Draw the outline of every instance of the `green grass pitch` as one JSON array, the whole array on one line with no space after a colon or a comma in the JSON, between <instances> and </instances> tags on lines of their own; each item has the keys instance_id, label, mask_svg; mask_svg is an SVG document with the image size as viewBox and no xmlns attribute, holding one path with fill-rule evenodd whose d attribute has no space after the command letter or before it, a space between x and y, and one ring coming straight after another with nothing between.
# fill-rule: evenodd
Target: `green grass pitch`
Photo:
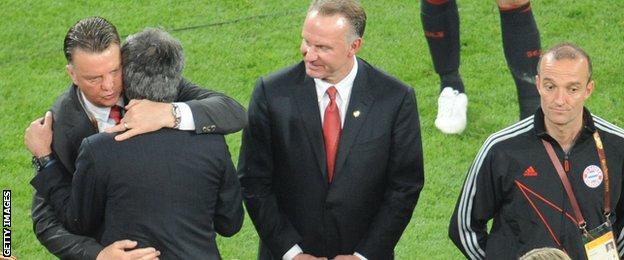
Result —
<instances>
[{"instance_id":1,"label":"green grass pitch","mask_svg":"<svg viewBox=\"0 0 624 260\"><path fill-rule=\"evenodd\" d=\"M252 0L176 1L26 1L4 0L0 5L0 189L12 189L13 251L20 259L55 259L34 237L30 215L30 204L33 190L29 184L33 172L30 166L30 156L23 144L23 131L32 120L44 114L58 95L65 90L70 80L66 73L62 45L65 32L79 19L94 15L103 16L115 24L123 37L148 27L161 27L168 30L183 43L187 60L184 76L199 85L226 93L247 106L256 78L299 61L300 30L309 1ZM424 150L426 183L413 217L395 250L397 259L462 259L461 255L447 237L448 222L468 168L479 147L488 135L516 121L518 114L515 88L504 59L501 43L499 15L494 1L460 0L462 62L461 71L469 97L468 126L464 134L457 136L442 135L434 126L439 81L433 69L420 22L418 0L361 0L368 15L368 23L360 56L415 88L420 115ZM620 126L624 126L624 89L622 75L624 64L624 33L624 2L620 0L584 1L557 0L533 0L533 8L541 34L543 49L562 41L573 41L585 48L593 58L596 90L587 105L592 112ZM243 230L232 238L219 238L219 247L224 259L255 259L258 238L250 220L246 219ZM240 132L227 138L235 163L240 145Z\"/></svg>"}]
</instances>

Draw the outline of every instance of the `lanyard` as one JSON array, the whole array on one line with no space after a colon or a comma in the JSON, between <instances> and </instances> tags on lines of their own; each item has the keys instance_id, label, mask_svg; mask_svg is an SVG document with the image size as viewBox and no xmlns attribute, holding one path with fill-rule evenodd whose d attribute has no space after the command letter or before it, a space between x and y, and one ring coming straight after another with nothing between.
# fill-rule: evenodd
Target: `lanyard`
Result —
<instances>
[{"instance_id":1,"label":"lanyard","mask_svg":"<svg viewBox=\"0 0 624 260\"><path fill-rule=\"evenodd\" d=\"M566 173L565 172L561 163L557 157L553 148L550 143L542 139L542 141L551 161L556 169L572 206L577 223L580 229L586 232L586 223L583 217L579 206ZM595 131L593 135L601 166L604 176L604 214L608 221L611 210L610 203L610 194L608 170L604 148L600 137L598 131Z\"/></svg>"}]
</instances>

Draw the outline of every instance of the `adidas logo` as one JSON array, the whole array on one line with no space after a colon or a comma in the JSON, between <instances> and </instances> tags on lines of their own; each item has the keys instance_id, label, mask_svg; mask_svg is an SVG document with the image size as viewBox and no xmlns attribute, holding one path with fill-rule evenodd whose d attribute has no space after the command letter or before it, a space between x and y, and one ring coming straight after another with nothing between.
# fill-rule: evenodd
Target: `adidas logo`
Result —
<instances>
[{"instance_id":1,"label":"adidas logo","mask_svg":"<svg viewBox=\"0 0 624 260\"><path fill-rule=\"evenodd\" d=\"M533 166L528 167L524 172L523 175L525 177L534 177L538 176L538 174L536 170L535 170Z\"/></svg>"}]
</instances>

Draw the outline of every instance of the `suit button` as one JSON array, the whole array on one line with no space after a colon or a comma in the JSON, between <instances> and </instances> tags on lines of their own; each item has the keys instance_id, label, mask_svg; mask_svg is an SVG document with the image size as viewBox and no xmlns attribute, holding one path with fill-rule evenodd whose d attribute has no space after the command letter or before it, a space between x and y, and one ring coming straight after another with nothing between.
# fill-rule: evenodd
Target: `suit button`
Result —
<instances>
[{"instance_id":1,"label":"suit button","mask_svg":"<svg viewBox=\"0 0 624 260\"><path fill-rule=\"evenodd\" d=\"M216 127L215 125L208 125L210 126L206 126L202 127L202 131L205 133L210 133L215 131Z\"/></svg>"}]
</instances>

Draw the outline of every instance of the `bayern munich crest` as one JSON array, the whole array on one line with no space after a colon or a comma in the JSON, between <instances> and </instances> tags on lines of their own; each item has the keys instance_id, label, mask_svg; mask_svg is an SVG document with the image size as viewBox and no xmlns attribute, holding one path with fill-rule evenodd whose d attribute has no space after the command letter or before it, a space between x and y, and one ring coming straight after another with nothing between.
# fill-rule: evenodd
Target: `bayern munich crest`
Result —
<instances>
[{"instance_id":1,"label":"bayern munich crest","mask_svg":"<svg viewBox=\"0 0 624 260\"><path fill-rule=\"evenodd\" d=\"M583 180L586 185L591 188L595 188L597 187L602 183L603 179L603 173L599 166L593 165L589 165L591 166L586 167L584 171L583 172Z\"/></svg>"}]
</instances>

